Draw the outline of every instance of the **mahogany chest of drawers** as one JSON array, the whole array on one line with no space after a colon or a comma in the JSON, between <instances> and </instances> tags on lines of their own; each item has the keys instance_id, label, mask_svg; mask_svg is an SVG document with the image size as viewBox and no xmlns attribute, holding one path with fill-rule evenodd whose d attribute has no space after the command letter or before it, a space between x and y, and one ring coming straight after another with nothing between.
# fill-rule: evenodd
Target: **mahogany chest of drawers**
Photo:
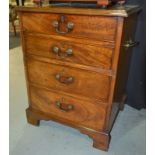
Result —
<instances>
[{"instance_id":1,"label":"mahogany chest of drawers","mask_svg":"<svg viewBox=\"0 0 155 155\"><path fill-rule=\"evenodd\" d=\"M17 8L20 19L22 44L23 51L29 101L29 107L26 111L28 122L34 125L39 125L40 120L53 120L70 126L76 128L82 133L86 134L93 139L93 146L102 150L107 150L109 145L111 130L119 110L123 109L123 103L125 99L125 86L127 79L132 47L138 44L134 40L135 27L138 13L140 9L139 7L131 6L127 6L123 8L95 9L69 8L59 7L41 7L37 8L33 7L21 7Z\"/></svg>"}]
</instances>

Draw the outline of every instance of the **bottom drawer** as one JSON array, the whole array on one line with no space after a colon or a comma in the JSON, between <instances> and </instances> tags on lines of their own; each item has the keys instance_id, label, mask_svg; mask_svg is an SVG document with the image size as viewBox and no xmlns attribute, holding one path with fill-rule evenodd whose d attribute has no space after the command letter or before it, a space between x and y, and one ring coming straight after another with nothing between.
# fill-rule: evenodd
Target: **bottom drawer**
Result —
<instances>
[{"instance_id":1,"label":"bottom drawer","mask_svg":"<svg viewBox=\"0 0 155 155\"><path fill-rule=\"evenodd\" d=\"M89 128L101 131L103 129L105 121L105 115L106 113L104 104L97 104L80 100L64 95L63 95L43 89L34 87L35 86L31 86L30 89L30 93L31 107L35 109L45 113L49 115L51 114L52 115L59 117L60 119L64 119L69 122L70 121L73 123Z\"/></svg>"}]
</instances>

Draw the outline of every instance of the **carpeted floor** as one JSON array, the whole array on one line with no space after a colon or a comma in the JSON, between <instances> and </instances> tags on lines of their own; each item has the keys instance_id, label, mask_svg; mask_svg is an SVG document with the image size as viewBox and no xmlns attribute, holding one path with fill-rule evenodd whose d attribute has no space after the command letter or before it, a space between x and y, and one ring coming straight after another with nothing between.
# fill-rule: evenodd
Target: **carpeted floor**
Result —
<instances>
[{"instance_id":1,"label":"carpeted floor","mask_svg":"<svg viewBox=\"0 0 155 155\"><path fill-rule=\"evenodd\" d=\"M14 32L14 30L11 23L9 23L9 49L10 49L20 46L21 42L20 36L20 32L19 21L17 20L16 19L15 24L17 34L15 37Z\"/></svg>"},{"instance_id":2,"label":"carpeted floor","mask_svg":"<svg viewBox=\"0 0 155 155\"><path fill-rule=\"evenodd\" d=\"M96 149L92 147L92 140L86 136L81 134L77 130L49 121L41 121L40 127L35 127L27 123L25 114L25 110L28 106L28 102L26 92L26 86L24 74L21 47L17 47L10 50L10 155L146 155L145 146L145 134L146 130L145 115L145 110L139 111L130 107L126 105L124 111L119 114L111 134L112 136L109 152L104 152Z\"/></svg>"},{"instance_id":3,"label":"carpeted floor","mask_svg":"<svg viewBox=\"0 0 155 155\"><path fill-rule=\"evenodd\" d=\"M10 49L20 46L21 43L20 34L18 31L16 36L15 37L13 32L9 32L9 49Z\"/></svg>"}]
</instances>

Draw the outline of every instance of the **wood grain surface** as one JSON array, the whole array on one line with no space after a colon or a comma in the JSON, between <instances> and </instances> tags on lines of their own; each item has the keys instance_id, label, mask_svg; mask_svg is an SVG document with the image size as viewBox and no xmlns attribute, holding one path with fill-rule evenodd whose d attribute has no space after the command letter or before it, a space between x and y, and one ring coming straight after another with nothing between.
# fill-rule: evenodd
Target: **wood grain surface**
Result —
<instances>
[{"instance_id":1,"label":"wood grain surface","mask_svg":"<svg viewBox=\"0 0 155 155\"><path fill-rule=\"evenodd\" d=\"M22 19L23 21L23 27L25 31L34 32L38 33L49 34L60 35L68 37L69 36L81 38L86 38L103 41L104 40L108 40L113 41L115 38L115 34L116 30L117 20L116 18L95 16L88 16L70 15L64 14L64 19L65 19L64 23L60 24L60 30L65 32L64 27L69 22L75 23L74 24L73 30L69 32L66 34L60 34L57 32L56 31L52 24L55 21L60 21L61 15L57 14L36 13L23 13Z\"/></svg>"},{"instance_id":2,"label":"wood grain surface","mask_svg":"<svg viewBox=\"0 0 155 155\"><path fill-rule=\"evenodd\" d=\"M26 52L32 54L44 57L46 57L59 60L66 62L76 63L79 64L83 64L89 66L94 66L102 68L110 69L111 67L113 51L113 48L100 46L96 46L85 44L85 40L82 40L83 43L79 43L72 41L73 40L67 41L62 39L58 39L55 37L49 37L48 35L40 36L33 34L34 35L29 35L27 34L25 38L26 50ZM69 49L70 49L74 52L73 53L72 55L66 55L66 51ZM59 48L59 54L54 53L53 50L54 46L55 47Z\"/></svg>"},{"instance_id":3,"label":"wood grain surface","mask_svg":"<svg viewBox=\"0 0 155 155\"><path fill-rule=\"evenodd\" d=\"M108 99L109 92L110 78L110 77L103 74L93 73L93 74L90 72L72 68L62 66L53 64L36 61L32 58L28 58L27 60L28 76L29 82L34 83L45 86L49 88L77 94L92 98L96 98L101 100L104 99ZM56 74L60 74L63 77L73 77L74 79L72 83L66 84L56 79Z\"/></svg>"},{"instance_id":4,"label":"wood grain surface","mask_svg":"<svg viewBox=\"0 0 155 155\"><path fill-rule=\"evenodd\" d=\"M105 117L105 109L104 105L91 103L92 102L84 102L80 100L77 100L73 98L57 93L51 92L53 91L48 91L44 89L41 89L34 87L31 86L30 89L31 103L31 107L37 110L41 111L50 115L50 114L55 115L61 118L61 119L65 119L72 122L80 124L86 127L101 131L103 130ZM73 107L73 109L68 111L64 111L57 107L56 102L59 101L60 101L62 105L63 108L68 105L72 105Z\"/></svg>"}]
</instances>

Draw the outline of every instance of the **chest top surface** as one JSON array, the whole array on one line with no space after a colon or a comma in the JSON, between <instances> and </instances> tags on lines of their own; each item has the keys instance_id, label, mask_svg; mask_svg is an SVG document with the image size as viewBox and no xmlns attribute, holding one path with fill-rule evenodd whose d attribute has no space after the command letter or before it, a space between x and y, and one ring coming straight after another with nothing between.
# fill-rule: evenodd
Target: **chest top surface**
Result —
<instances>
[{"instance_id":1,"label":"chest top surface","mask_svg":"<svg viewBox=\"0 0 155 155\"><path fill-rule=\"evenodd\" d=\"M69 14L91 15L110 16L115 16L126 17L130 16L130 15L140 11L141 9L142 8L136 5L124 5L123 7L119 6L113 6L106 9L100 8L83 8L65 7L47 6L37 7L31 6L27 6L25 7L21 6L16 8L17 12L34 12L51 13L57 13L62 14L60 13Z\"/></svg>"}]
</instances>

